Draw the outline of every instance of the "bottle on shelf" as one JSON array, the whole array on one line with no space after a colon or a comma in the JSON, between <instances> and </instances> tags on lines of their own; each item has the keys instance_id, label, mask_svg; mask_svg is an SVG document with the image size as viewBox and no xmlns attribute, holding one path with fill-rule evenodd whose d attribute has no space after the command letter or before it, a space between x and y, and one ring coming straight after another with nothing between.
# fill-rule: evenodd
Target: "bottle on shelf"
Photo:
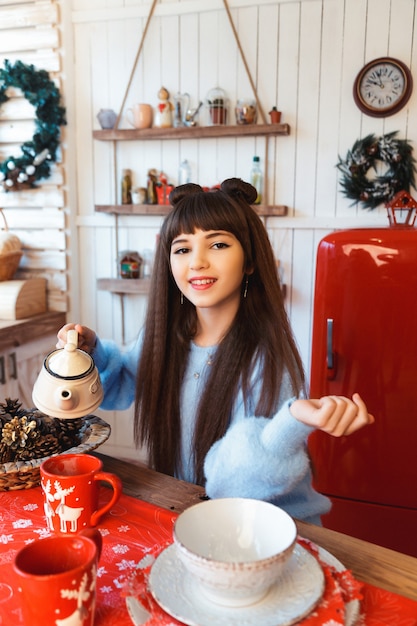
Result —
<instances>
[{"instance_id":1,"label":"bottle on shelf","mask_svg":"<svg viewBox=\"0 0 417 626\"><path fill-rule=\"evenodd\" d=\"M178 185L186 184L191 182L191 169L188 161L184 159L181 163L179 168Z\"/></svg>"},{"instance_id":2,"label":"bottle on shelf","mask_svg":"<svg viewBox=\"0 0 417 626\"><path fill-rule=\"evenodd\" d=\"M262 192L263 178L262 171L260 167L260 156L253 156L253 163L250 175L250 181L257 191L257 197L254 204L259 205L262 201Z\"/></svg>"},{"instance_id":3,"label":"bottle on shelf","mask_svg":"<svg viewBox=\"0 0 417 626\"><path fill-rule=\"evenodd\" d=\"M157 170L153 168L148 170L147 185L147 203L152 205L158 203L156 190L157 178Z\"/></svg>"},{"instance_id":4,"label":"bottle on shelf","mask_svg":"<svg viewBox=\"0 0 417 626\"><path fill-rule=\"evenodd\" d=\"M123 169L122 172L121 195L121 204L132 204L132 184L131 169Z\"/></svg>"}]
</instances>

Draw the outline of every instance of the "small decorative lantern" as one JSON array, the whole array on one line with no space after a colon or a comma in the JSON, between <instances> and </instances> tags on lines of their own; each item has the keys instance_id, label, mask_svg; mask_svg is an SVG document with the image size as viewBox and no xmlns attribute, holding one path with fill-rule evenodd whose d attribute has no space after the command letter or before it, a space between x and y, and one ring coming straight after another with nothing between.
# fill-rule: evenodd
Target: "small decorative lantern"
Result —
<instances>
[{"instance_id":1,"label":"small decorative lantern","mask_svg":"<svg viewBox=\"0 0 417 626\"><path fill-rule=\"evenodd\" d=\"M397 192L391 200L385 204L387 209L389 222L391 227L403 226L411 227L414 225L417 215L417 202L407 191L404 190ZM403 221L397 221L397 215L402 215L403 210L405 214Z\"/></svg>"}]
</instances>

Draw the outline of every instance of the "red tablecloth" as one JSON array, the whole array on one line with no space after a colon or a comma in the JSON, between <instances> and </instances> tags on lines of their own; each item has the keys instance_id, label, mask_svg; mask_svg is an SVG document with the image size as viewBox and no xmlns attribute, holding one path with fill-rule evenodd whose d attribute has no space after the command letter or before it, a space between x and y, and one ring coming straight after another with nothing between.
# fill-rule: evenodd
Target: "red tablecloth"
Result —
<instances>
[{"instance_id":1,"label":"red tablecloth","mask_svg":"<svg viewBox=\"0 0 417 626\"><path fill-rule=\"evenodd\" d=\"M133 626L125 605L125 596L132 588L143 595L143 600L151 610L152 614L146 626L167 625L173 626L180 623L165 614L153 600L146 588L146 578L151 566L152 558L172 542L172 528L176 514L133 498L123 495L117 505L103 519L99 529L103 537L103 549L99 565L97 588L98 592L95 626ZM336 573L333 568L325 566L326 590L323 600L314 613L302 622L303 626L336 626L344 624L344 602L350 598L361 598L361 615L358 623L362 626L417 626L417 603L403 597L366 584L358 584L348 571ZM17 550L30 541L49 535L45 521L41 489L38 487L30 490L0 493L0 626L17 626L22 624L20 609L17 602L10 565ZM300 539L302 544L315 554L315 545ZM136 568L139 562L145 567Z\"/></svg>"}]
</instances>

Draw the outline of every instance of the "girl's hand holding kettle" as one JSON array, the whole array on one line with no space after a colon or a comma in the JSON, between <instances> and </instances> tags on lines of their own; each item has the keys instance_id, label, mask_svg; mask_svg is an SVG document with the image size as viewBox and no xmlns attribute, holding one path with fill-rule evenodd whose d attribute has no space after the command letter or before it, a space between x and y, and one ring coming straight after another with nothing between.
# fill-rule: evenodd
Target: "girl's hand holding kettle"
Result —
<instances>
[{"instance_id":1,"label":"girl's hand holding kettle","mask_svg":"<svg viewBox=\"0 0 417 626\"><path fill-rule=\"evenodd\" d=\"M78 334L78 348L90 354L95 346L96 342L96 333L88 327L80 325L81 324L68 323L61 328L57 334L58 340L56 347L59 349L64 348L67 342L67 334L69 330L76 330Z\"/></svg>"}]
</instances>

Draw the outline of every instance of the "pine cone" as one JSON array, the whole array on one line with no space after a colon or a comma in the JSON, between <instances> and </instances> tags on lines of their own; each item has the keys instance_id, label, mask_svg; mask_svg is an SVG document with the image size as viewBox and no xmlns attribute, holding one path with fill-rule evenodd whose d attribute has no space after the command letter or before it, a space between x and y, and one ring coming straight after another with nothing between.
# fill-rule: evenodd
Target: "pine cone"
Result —
<instances>
[{"instance_id":1,"label":"pine cone","mask_svg":"<svg viewBox=\"0 0 417 626\"><path fill-rule=\"evenodd\" d=\"M5 463L11 461L37 459L64 452L70 448L78 446L85 436L86 428L85 421L81 418L63 420L47 416L35 408L27 409L22 409L21 404L17 399L6 398L5 402L0 404L0 463Z\"/></svg>"},{"instance_id":2,"label":"pine cone","mask_svg":"<svg viewBox=\"0 0 417 626\"><path fill-rule=\"evenodd\" d=\"M58 439L61 445L62 450L66 450L74 446L77 446L81 442L83 429L84 420L82 418L68 419L64 419L54 418L57 427Z\"/></svg>"},{"instance_id":3,"label":"pine cone","mask_svg":"<svg viewBox=\"0 0 417 626\"><path fill-rule=\"evenodd\" d=\"M7 446L4 442L0 442L0 463L6 463L12 461L13 461L14 456L12 451L9 446Z\"/></svg>"},{"instance_id":4,"label":"pine cone","mask_svg":"<svg viewBox=\"0 0 417 626\"><path fill-rule=\"evenodd\" d=\"M8 413L0 413L0 431L1 431L4 425L9 422L12 418L12 416Z\"/></svg>"},{"instance_id":5,"label":"pine cone","mask_svg":"<svg viewBox=\"0 0 417 626\"><path fill-rule=\"evenodd\" d=\"M10 414L11 417L17 416L21 414L21 404L18 399L14 399L6 398L4 403L0 403L0 415Z\"/></svg>"},{"instance_id":6,"label":"pine cone","mask_svg":"<svg viewBox=\"0 0 417 626\"><path fill-rule=\"evenodd\" d=\"M24 460L37 459L54 455L61 452L61 447L58 440L55 436L51 434L47 434L47 435L39 439L33 447L27 448L23 448L21 452L18 453L19 460Z\"/></svg>"},{"instance_id":7,"label":"pine cone","mask_svg":"<svg viewBox=\"0 0 417 626\"><path fill-rule=\"evenodd\" d=\"M5 444L12 450L17 451L21 448L26 447L32 447L39 436L39 434L36 430L36 421L31 419L26 416L19 417L15 416L3 426L1 442Z\"/></svg>"}]
</instances>

